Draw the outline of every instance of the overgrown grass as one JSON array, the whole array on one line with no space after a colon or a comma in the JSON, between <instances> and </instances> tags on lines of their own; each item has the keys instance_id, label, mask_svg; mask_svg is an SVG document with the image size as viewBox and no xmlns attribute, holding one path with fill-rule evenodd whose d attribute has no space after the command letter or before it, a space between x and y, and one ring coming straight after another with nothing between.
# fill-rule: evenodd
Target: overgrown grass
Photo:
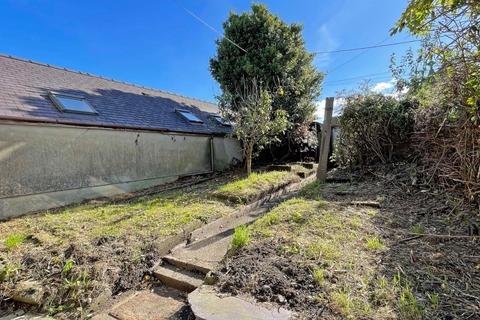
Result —
<instances>
[{"instance_id":1,"label":"overgrown grass","mask_svg":"<svg viewBox=\"0 0 480 320\"><path fill-rule=\"evenodd\" d=\"M219 198L228 200L237 203L247 203L254 200L271 191L293 182L299 181L299 177L293 172L275 171L270 172L260 173L252 173L249 177L231 182L218 188L218 189L214 194Z\"/></svg>"},{"instance_id":2,"label":"overgrown grass","mask_svg":"<svg viewBox=\"0 0 480 320\"><path fill-rule=\"evenodd\" d=\"M306 187L300 192L300 196L283 202L249 227L253 242L266 238L281 238L284 244L281 253L289 255L297 255L299 263L311 269L312 276L324 291L317 299L318 303L325 304L342 318L351 319L395 319L396 315L405 319L422 319L423 315L422 306L416 299L411 286L405 281L398 279L389 279L381 274L378 268L378 256L389 249L372 223L378 211L367 208L335 205L321 199L322 184L315 182ZM437 300L434 296L432 304Z\"/></svg>"},{"instance_id":3,"label":"overgrown grass","mask_svg":"<svg viewBox=\"0 0 480 320\"><path fill-rule=\"evenodd\" d=\"M215 189L216 185L205 185L183 190L139 198L126 202L101 205L89 204L67 208L58 212L27 216L0 223L0 300L10 296L18 282L29 279L36 281L49 292L42 304L43 310L52 313L61 312L72 318L82 317L89 307L91 301L96 304L96 298L113 290L127 289L137 281L141 281L141 271L149 263L148 259L158 259L155 255L155 248L168 236L182 233L185 226L191 223L205 223L215 218L231 213L235 209L222 201L211 196L211 191ZM125 286L119 279L126 278ZM140 270L140 275L136 275L136 270Z\"/></svg>"}]
</instances>

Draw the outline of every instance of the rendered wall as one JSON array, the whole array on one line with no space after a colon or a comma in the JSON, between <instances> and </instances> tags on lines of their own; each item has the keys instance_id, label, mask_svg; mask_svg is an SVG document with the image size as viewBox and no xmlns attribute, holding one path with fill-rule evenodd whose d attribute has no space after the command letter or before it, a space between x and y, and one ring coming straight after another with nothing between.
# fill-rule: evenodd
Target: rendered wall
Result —
<instances>
[{"instance_id":1,"label":"rendered wall","mask_svg":"<svg viewBox=\"0 0 480 320\"><path fill-rule=\"evenodd\" d=\"M226 138L214 137L213 141L214 147L214 169L217 171L221 171L227 169L227 168L237 164L243 160L243 151L238 140L233 138Z\"/></svg>"},{"instance_id":2,"label":"rendered wall","mask_svg":"<svg viewBox=\"0 0 480 320\"><path fill-rule=\"evenodd\" d=\"M0 220L29 212L61 206L86 199L107 196L136 190L175 180L180 176L204 173L211 171L210 140L209 136L165 134L153 132L74 127L66 126L17 124L19 123L0 123ZM214 138L223 149L216 152L219 163L219 169L224 169L230 161L230 151L236 148L229 145L234 141L223 143L223 138Z\"/></svg>"}]
</instances>

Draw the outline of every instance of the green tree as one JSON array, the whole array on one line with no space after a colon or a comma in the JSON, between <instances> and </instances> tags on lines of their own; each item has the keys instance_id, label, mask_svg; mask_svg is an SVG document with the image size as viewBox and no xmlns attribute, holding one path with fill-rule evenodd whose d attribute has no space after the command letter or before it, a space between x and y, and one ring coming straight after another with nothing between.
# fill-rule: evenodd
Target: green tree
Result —
<instances>
[{"instance_id":1,"label":"green tree","mask_svg":"<svg viewBox=\"0 0 480 320\"><path fill-rule=\"evenodd\" d=\"M472 122L477 123L479 119L478 114L480 107L480 1L476 0L411 0L409 4L392 30L392 34L408 29L413 35L423 38L423 44L416 62L409 58L411 67L408 76L410 81L399 81L415 89L414 94L426 86L431 86L431 81L422 83L421 79L426 80L433 80L436 84L440 83L442 96L450 104L464 105L464 111L468 111ZM428 74L423 73L427 69L424 64L428 64Z\"/></svg>"},{"instance_id":2,"label":"green tree","mask_svg":"<svg viewBox=\"0 0 480 320\"><path fill-rule=\"evenodd\" d=\"M236 136L242 143L244 147L244 153L246 161L246 170L248 176L251 172L254 148L260 149L276 140L279 134L282 134L286 129L288 125L286 112L282 110L272 111L272 97L268 90L261 87L255 78L249 84L245 83L234 92L226 91L220 98L220 110L225 119L234 124L234 132Z\"/></svg>"},{"instance_id":3,"label":"green tree","mask_svg":"<svg viewBox=\"0 0 480 320\"><path fill-rule=\"evenodd\" d=\"M419 106L415 114L416 123L414 140L429 182L434 181L450 191L462 186L469 200L475 200L480 204L480 152L478 146L478 139L480 132L480 0L411 0L409 4L392 30L395 33L405 30L422 39L422 46L415 59L410 55L404 64L393 68L395 77L399 79L398 83L409 88L409 97L418 102Z\"/></svg>"},{"instance_id":4,"label":"green tree","mask_svg":"<svg viewBox=\"0 0 480 320\"><path fill-rule=\"evenodd\" d=\"M213 76L220 85L223 92L233 92L255 79L259 81L264 88L272 89L272 112L283 109L288 115L289 128L285 134L291 144L306 132L305 128L314 120L315 102L320 93L320 85L324 75L317 71L312 64L314 55L306 51L303 38L301 34L302 26L295 24L288 25L277 16L272 14L263 4L252 4L252 12L246 12L241 14L231 13L223 25L225 38L217 40L217 55L210 60L210 69Z\"/></svg>"}]
</instances>

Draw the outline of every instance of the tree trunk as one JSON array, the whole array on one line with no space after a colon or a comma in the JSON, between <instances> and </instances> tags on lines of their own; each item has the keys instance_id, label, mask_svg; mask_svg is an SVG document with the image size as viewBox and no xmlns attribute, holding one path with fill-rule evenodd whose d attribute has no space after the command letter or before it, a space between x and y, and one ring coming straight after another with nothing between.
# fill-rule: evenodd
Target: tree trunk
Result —
<instances>
[{"instance_id":1,"label":"tree trunk","mask_svg":"<svg viewBox=\"0 0 480 320\"><path fill-rule=\"evenodd\" d=\"M246 169L247 175L248 177L251 173L252 161L253 145L249 144L246 147Z\"/></svg>"}]
</instances>

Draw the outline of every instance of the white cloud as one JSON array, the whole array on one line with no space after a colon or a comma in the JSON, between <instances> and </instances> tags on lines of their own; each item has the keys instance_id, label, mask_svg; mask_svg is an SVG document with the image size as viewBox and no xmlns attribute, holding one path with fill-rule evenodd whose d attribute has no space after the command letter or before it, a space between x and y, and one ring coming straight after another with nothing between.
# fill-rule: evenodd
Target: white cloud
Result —
<instances>
[{"instance_id":1,"label":"white cloud","mask_svg":"<svg viewBox=\"0 0 480 320\"><path fill-rule=\"evenodd\" d=\"M401 90L402 91L397 91L390 93L389 93L385 95L390 96L398 100L402 98L406 93L408 93L409 88L406 87Z\"/></svg>"},{"instance_id":2,"label":"white cloud","mask_svg":"<svg viewBox=\"0 0 480 320\"><path fill-rule=\"evenodd\" d=\"M318 101L316 103L317 108L315 113L316 119L317 121L322 122L324 118L325 108L326 99L322 99L324 100ZM334 101L333 112L333 116L337 116L342 113L341 112L345 99L343 98L336 98Z\"/></svg>"},{"instance_id":3,"label":"white cloud","mask_svg":"<svg viewBox=\"0 0 480 320\"><path fill-rule=\"evenodd\" d=\"M375 84L375 86L373 86L372 91L377 92L375 93L380 93L384 92L389 89L393 88L395 81L394 79L393 79L388 82L380 82Z\"/></svg>"},{"instance_id":4,"label":"white cloud","mask_svg":"<svg viewBox=\"0 0 480 320\"><path fill-rule=\"evenodd\" d=\"M330 30L326 24L322 24L318 31L319 36L318 37L318 43L316 51L331 51L337 49L339 45L338 41L334 38L330 31ZM329 65L332 59L330 54L318 54L315 58L316 65L321 68L323 68Z\"/></svg>"}]
</instances>

